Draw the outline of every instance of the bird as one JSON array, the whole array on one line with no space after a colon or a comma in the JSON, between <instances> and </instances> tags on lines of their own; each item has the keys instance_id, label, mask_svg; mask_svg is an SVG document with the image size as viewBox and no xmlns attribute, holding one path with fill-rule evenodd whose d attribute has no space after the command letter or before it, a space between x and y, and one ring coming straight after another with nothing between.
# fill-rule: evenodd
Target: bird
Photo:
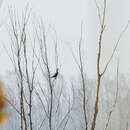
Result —
<instances>
[{"instance_id":1,"label":"bird","mask_svg":"<svg viewBox=\"0 0 130 130\"><path fill-rule=\"evenodd\" d=\"M56 70L56 73L52 76L49 78L55 78L56 79L59 73L58 71L58 67Z\"/></svg>"}]
</instances>

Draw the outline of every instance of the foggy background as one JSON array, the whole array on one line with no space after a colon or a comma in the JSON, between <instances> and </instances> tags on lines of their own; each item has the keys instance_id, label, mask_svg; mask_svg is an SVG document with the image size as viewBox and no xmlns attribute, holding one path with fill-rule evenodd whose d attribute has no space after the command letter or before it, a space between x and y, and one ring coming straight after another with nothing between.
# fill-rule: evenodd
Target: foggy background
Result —
<instances>
[{"instance_id":1,"label":"foggy background","mask_svg":"<svg viewBox=\"0 0 130 130\"><path fill-rule=\"evenodd\" d=\"M8 48L10 45L10 38L8 33L8 29L10 29L9 19L9 15L8 10L10 7L15 8L18 14L22 14L26 6L32 9L31 16L31 21L35 20L36 21L41 18L42 18L45 26L52 26L56 31L58 43L58 52L61 69L60 73L61 73L56 81L56 93L62 85L65 90L65 96L72 97L72 93L68 90L69 86L64 78L71 80L74 82L76 94L76 104L74 104L76 109L79 108L80 100L79 98L80 96L78 92L81 88L81 84L79 72L76 65L71 52L71 48L74 53L77 57L77 46L80 38L81 30L81 25L82 23L83 34L82 51L86 73L88 79L86 79L87 93L87 98L91 99L87 105L88 105L90 111L88 116L91 122L91 118L95 93L97 75L96 74L96 67L98 47L98 41L100 28L99 24L98 13L94 0L3 0L3 3L0 9L0 37L0 78L4 77L5 85L8 96L11 101L17 106L19 105L17 102L18 98L18 94L17 87L14 70L13 66L4 48L4 47ZM103 78L102 85L100 86L105 86L100 91L100 109L98 122L97 129L102 128L102 124L104 122L114 100L116 88L116 76L117 62L119 59L119 83L120 87L119 94L119 102L117 103L117 107L109 127L112 129L115 128L120 128L120 130L125 127L126 117L129 112L129 93L130 89L129 85L130 79L130 62L129 58L130 48L130 35L130 27L128 27L120 41L119 45L110 65L108 68L107 72ZM124 29L130 19L130 0L107 0L106 21L105 19L106 29L103 36L102 50L101 57L101 72L106 64L121 33ZM34 96L33 118L36 122L35 126L37 129L37 124L39 124L39 120L40 111L42 111L41 104L35 100L36 97ZM10 128L10 124L13 128L18 127L19 121L15 123L17 116L13 109L9 108L15 113L9 120L13 119L11 123L9 122L6 128ZM83 119L83 115L78 112L74 109L72 112L77 126L78 126L77 122L77 117ZM99 6L101 11L103 11L103 0L96 0ZM61 101L61 106L67 105L62 102ZM62 113L64 114L65 109L61 109ZM71 125L68 125L68 130L71 129ZM118 121L112 126L114 120ZM35 115L36 111L39 114ZM71 120L69 123L72 124ZM31 33L32 28L30 28ZM38 81L40 79L37 77ZM51 46L50 51L51 53Z\"/></svg>"},{"instance_id":2,"label":"foggy background","mask_svg":"<svg viewBox=\"0 0 130 130\"><path fill-rule=\"evenodd\" d=\"M99 24L97 8L96 8L94 0L56 0L4 0L2 6L0 10L0 26L1 24L0 33L1 37L0 42L1 42L0 51L0 58L2 61L0 65L0 73L1 75L5 74L8 70L12 68L8 57L2 45L4 43L7 47L9 43L8 38L8 34L7 30L8 24L8 8L11 6L16 7L16 10L21 13L28 3L30 8L32 8L32 14L37 18L42 16L44 23L48 25L51 24L56 30L59 42L62 44L61 50L64 49L64 51L68 53L61 53L62 57L68 62L61 64L66 68L64 74L71 73L68 75L75 73L72 61L71 53L66 44L70 44L70 46L75 47L77 42L78 42L80 37L81 23L83 20L83 41L85 44L84 50L86 54L86 67L88 72L88 76L93 77L95 76L96 66L97 46ZM110 57L113 48L120 34L126 25L130 17L129 10L130 12L129 4L130 4L129 0L108 0L107 3L106 22L105 20L106 26L106 30L104 34L104 39L103 47L102 60L106 63L108 57ZM130 43L129 45L130 37L129 38L130 31L129 27L122 38L116 53L114 59L120 58L120 70L122 73L129 74L130 70L130 64L129 57ZM115 64L113 61L110 66L110 72L115 69ZM103 0L97 0L98 6L103 6L102 4ZM115 61L117 60L112 60Z\"/></svg>"}]
</instances>

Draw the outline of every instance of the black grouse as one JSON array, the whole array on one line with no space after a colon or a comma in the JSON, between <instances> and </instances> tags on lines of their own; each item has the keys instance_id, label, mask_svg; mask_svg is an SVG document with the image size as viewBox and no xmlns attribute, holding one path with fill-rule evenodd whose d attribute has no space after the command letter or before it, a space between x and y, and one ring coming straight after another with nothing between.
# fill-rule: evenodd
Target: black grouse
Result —
<instances>
[{"instance_id":1,"label":"black grouse","mask_svg":"<svg viewBox=\"0 0 130 130\"><path fill-rule=\"evenodd\" d=\"M59 71L58 73L58 69L57 69L55 74L49 78L55 78L56 79L58 75Z\"/></svg>"}]
</instances>

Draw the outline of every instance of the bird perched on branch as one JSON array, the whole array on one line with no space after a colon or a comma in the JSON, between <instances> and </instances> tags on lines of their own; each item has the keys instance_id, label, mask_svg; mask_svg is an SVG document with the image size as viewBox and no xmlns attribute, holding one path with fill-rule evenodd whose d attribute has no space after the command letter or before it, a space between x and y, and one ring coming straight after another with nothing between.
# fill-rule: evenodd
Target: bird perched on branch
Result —
<instances>
[{"instance_id":1,"label":"bird perched on branch","mask_svg":"<svg viewBox=\"0 0 130 130\"><path fill-rule=\"evenodd\" d=\"M58 69L57 67L55 74L49 78L55 78L56 79L59 73L58 70Z\"/></svg>"}]
</instances>

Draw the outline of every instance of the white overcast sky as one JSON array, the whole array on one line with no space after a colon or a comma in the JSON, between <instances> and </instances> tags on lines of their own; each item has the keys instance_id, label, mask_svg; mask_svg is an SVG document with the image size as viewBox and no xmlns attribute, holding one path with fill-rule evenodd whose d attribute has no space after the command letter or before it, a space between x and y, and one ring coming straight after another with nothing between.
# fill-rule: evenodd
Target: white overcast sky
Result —
<instances>
[{"instance_id":1,"label":"white overcast sky","mask_svg":"<svg viewBox=\"0 0 130 130\"><path fill-rule=\"evenodd\" d=\"M96 60L97 50L98 30L99 24L98 18L97 9L95 5L94 0L3 0L3 4L0 10L0 21L1 25L0 32L0 45L4 44L8 45L8 36L5 27L8 20L8 7L12 5L16 7L19 11L24 9L28 2L31 8L32 6L34 16L42 17L44 22L52 25L56 29L58 37L63 41L67 41L72 43L73 48L78 40L80 35L80 29L81 21L83 21L84 42L86 49L84 49L86 56L86 66L88 75L93 76L95 75ZM102 55L103 59L102 58L103 64L103 68L105 64L112 51L112 49L120 33L123 29L127 23L130 18L130 0L107 0L108 6L107 4L106 31L104 36L103 47L103 51ZM126 74L130 73L130 62L129 58L130 54L130 26L122 38L122 39L114 60L116 61L116 57L120 59L120 71ZM8 58L3 51L2 46L0 46L0 58L2 62L0 64L0 75L5 74L9 70L11 66ZM63 64L65 64L66 68L65 72L72 71L71 73L75 73L75 70L71 62L71 59L68 58L70 54L68 50L64 48L66 51L63 56L67 62ZM116 62L112 62L110 71L115 70L115 66ZM96 0L101 8L103 0Z\"/></svg>"}]
</instances>

